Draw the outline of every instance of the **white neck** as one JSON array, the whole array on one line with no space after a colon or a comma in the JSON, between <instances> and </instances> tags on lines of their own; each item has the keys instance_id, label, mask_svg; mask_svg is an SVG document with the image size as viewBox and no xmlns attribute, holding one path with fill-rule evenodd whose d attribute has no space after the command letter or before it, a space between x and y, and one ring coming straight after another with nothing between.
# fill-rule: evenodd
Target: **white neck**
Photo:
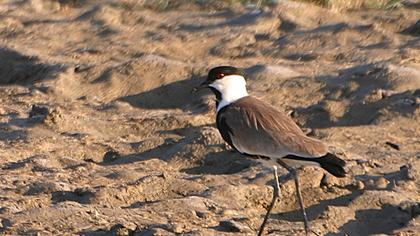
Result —
<instances>
[{"instance_id":1,"label":"white neck","mask_svg":"<svg viewBox=\"0 0 420 236\"><path fill-rule=\"evenodd\" d=\"M226 76L221 79L216 80L216 81L209 85L210 86L218 90L222 95L222 99L219 103L217 109L217 111L241 98L248 96L248 93L246 89L246 83L245 78L239 75L230 75Z\"/></svg>"}]
</instances>

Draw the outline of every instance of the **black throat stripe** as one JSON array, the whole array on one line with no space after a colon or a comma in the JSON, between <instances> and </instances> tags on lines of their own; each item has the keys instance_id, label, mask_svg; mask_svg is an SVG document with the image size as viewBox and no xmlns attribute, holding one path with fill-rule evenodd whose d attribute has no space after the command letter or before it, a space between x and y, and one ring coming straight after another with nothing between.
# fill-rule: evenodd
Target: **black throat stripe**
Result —
<instances>
[{"instance_id":1,"label":"black throat stripe","mask_svg":"<svg viewBox=\"0 0 420 236\"><path fill-rule=\"evenodd\" d=\"M219 104L222 99L222 95L221 92L220 92L216 89L212 87L209 87L214 94L215 94L216 98L216 108L217 108Z\"/></svg>"}]
</instances>

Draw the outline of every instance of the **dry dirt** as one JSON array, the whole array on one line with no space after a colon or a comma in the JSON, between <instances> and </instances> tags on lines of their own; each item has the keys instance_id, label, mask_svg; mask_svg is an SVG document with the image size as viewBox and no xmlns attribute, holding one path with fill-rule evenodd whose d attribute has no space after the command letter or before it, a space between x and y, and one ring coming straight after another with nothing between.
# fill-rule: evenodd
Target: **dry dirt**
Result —
<instances>
[{"instance_id":1,"label":"dry dirt","mask_svg":"<svg viewBox=\"0 0 420 236\"><path fill-rule=\"evenodd\" d=\"M316 168L306 168L301 171L304 198L313 230L320 235L420 235L420 1L407 1L405 6L391 11L379 10L336 11L302 3L285 1L259 12L242 6L205 8L190 4L166 11L151 10L117 1L80 1L62 2L2 0L0 7L0 235L255 235L271 197L273 183L270 168L233 152L224 143L215 127L214 103L208 91L191 95L191 89L203 80L209 68L219 65L231 65L246 68L250 93L291 115L309 134L325 141L333 151L347 161L348 178L337 179ZM268 223L266 235L303 235L303 227L292 180L281 184L282 194ZM287 171L281 170L282 180Z\"/></svg>"}]
</instances>

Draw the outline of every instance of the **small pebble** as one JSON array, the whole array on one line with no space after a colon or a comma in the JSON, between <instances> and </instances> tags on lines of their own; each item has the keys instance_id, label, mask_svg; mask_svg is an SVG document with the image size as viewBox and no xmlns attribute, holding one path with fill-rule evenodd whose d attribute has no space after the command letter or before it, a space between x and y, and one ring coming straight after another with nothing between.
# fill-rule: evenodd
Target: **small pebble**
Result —
<instances>
[{"instance_id":1,"label":"small pebble","mask_svg":"<svg viewBox=\"0 0 420 236\"><path fill-rule=\"evenodd\" d=\"M111 232L115 232L112 234L116 235L121 236L126 236L130 235L131 231L130 229L126 228L121 224L115 224L117 225L113 225L110 229Z\"/></svg>"},{"instance_id":2,"label":"small pebble","mask_svg":"<svg viewBox=\"0 0 420 236\"><path fill-rule=\"evenodd\" d=\"M391 96L397 93L397 92L390 90L388 90L378 89L376 92L380 99L386 98Z\"/></svg>"},{"instance_id":3,"label":"small pebble","mask_svg":"<svg viewBox=\"0 0 420 236\"><path fill-rule=\"evenodd\" d=\"M400 146L397 144L393 143L389 141L387 141L384 143L394 149L399 151L400 150Z\"/></svg>"},{"instance_id":4,"label":"small pebble","mask_svg":"<svg viewBox=\"0 0 420 236\"><path fill-rule=\"evenodd\" d=\"M195 211L195 214L197 217L205 219L209 217L209 214L205 212L199 211Z\"/></svg>"},{"instance_id":5,"label":"small pebble","mask_svg":"<svg viewBox=\"0 0 420 236\"><path fill-rule=\"evenodd\" d=\"M237 215L237 212L232 210L226 209L228 210L224 210L222 214L224 215L222 216L233 216Z\"/></svg>"},{"instance_id":6,"label":"small pebble","mask_svg":"<svg viewBox=\"0 0 420 236\"><path fill-rule=\"evenodd\" d=\"M374 168L378 167L382 167L382 165L376 161L374 160L369 160L367 163L369 167Z\"/></svg>"},{"instance_id":7,"label":"small pebble","mask_svg":"<svg viewBox=\"0 0 420 236\"><path fill-rule=\"evenodd\" d=\"M383 177L381 177L375 181L375 184L377 188L382 189L386 189L388 185L390 182L386 179Z\"/></svg>"},{"instance_id":8,"label":"small pebble","mask_svg":"<svg viewBox=\"0 0 420 236\"><path fill-rule=\"evenodd\" d=\"M103 158L103 162L105 163L109 163L114 161L118 159L121 155L116 151L113 150L111 151L106 152Z\"/></svg>"},{"instance_id":9,"label":"small pebble","mask_svg":"<svg viewBox=\"0 0 420 236\"><path fill-rule=\"evenodd\" d=\"M175 233L180 234L184 232L185 230L185 225L178 223L172 223L171 226L171 230Z\"/></svg>"},{"instance_id":10,"label":"small pebble","mask_svg":"<svg viewBox=\"0 0 420 236\"><path fill-rule=\"evenodd\" d=\"M358 190L363 190L365 187L365 185L362 181L358 180L360 181L356 181L355 186Z\"/></svg>"},{"instance_id":11,"label":"small pebble","mask_svg":"<svg viewBox=\"0 0 420 236\"><path fill-rule=\"evenodd\" d=\"M365 182L365 186L370 189L375 189L376 187L374 180L370 179L369 180Z\"/></svg>"},{"instance_id":12,"label":"small pebble","mask_svg":"<svg viewBox=\"0 0 420 236\"><path fill-rule=\"evenodd\" d=\"M12 221L11 221L8 219L1 219L0 217L0 229L5 229L12 226Z\"/></svg>"},{"instance_id":13,"label":"small pebble","mask_svg":"<svg viewBox=\"0 0 420 236\"><path fill-rule=\"evenodd\" d=\"M228 232L245 232L250 231L249 227L244 225L244 224L237 222L233 220L224 220L219 222L219 229Z\"/></svg>"},{"instance_id":14,"label":"small pebble","mask_svg":"<svg viewBox=\"0 0 420 236\"><path fill-rule=\"evenodd\" d=\"M321 186L325 186L329 188L335 185L336 185L335 178L330 175L324 174L324 175L321 181Z\"/></svg>"}]
</instances>

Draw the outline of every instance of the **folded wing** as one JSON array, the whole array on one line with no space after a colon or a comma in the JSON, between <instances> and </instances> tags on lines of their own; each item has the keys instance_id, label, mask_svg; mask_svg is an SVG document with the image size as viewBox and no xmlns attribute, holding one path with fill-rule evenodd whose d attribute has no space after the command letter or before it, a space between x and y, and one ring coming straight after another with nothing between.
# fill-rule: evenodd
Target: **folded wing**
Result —
<instances>
[{"instance_id":1,"label":"folded wing","mask_svg":"<svg viewBox=\"0 0 420 236\"><path fill-rule=\"evenodd\" d=\"M255 98L249 96L241 99L224 108L218 113L217 122L218 127L221 132L224 139L232 146L240 152L251 155L257 155L280 158L289 155L293 155L308 158L313 158L325 156L328 151L326 146L320 141L306 136L291 118L278 111L271 106Z\"/></svg>"}]
</instances>

